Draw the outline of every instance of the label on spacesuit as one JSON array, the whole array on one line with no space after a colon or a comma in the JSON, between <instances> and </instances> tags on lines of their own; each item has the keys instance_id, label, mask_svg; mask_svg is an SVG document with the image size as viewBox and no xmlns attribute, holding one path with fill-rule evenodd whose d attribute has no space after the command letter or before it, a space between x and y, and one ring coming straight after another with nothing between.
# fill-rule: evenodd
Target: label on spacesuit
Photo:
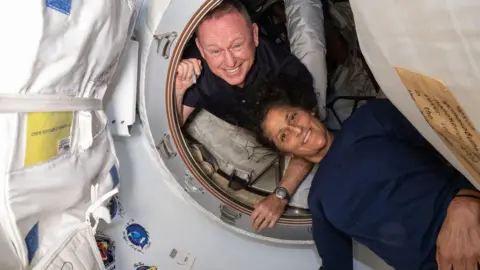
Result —
<instances>
[{"instance_id":1,"label":"label on spacesuit","mask_svg":"<svg viewBox=\"0 0 480 270\"><path fill-rule=\"evenodd\" d=\"M432 127L459 161L476 180L480 184L480 135L473 125L468 116L450 91L445 83L435 78L430 77L401 68L395 68L398 74L408 90L412 98L430 126Z\"/></svg>"},{"instance_id":2,"label":"label on spacesuit","mask_svg":"<svg viewBox=\"0 0 480 270\"><path fill-rule=\"evenodd\" d=\"M27 118L26 150L24 164L26 166L30 166L48 161L57 155L70 149L70 135L73 116L73 112L42 112L40 113L28 113Z\"/></svg>"}]
</instances>

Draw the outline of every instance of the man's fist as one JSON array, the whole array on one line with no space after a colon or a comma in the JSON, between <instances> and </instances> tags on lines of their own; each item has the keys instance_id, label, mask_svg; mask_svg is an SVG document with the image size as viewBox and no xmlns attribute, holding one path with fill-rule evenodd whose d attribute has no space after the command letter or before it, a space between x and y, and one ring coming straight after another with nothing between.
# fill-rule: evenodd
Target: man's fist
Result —
<instances>
[{"instance_id":1,"label":"man's fist","mask_svg":"<svg viewBox=\"0 0 480 270\"><path fill-rule=\"evenodd\" d=\"M180 62L178 66L177 71L175 83L175 87L176 95L179 96L180 94L182 97L186 90L194 84L193 76L198 77L201 73L202 68L201 64L201 60L193 58L185 59Z\"/></svg>"}]
</instances>

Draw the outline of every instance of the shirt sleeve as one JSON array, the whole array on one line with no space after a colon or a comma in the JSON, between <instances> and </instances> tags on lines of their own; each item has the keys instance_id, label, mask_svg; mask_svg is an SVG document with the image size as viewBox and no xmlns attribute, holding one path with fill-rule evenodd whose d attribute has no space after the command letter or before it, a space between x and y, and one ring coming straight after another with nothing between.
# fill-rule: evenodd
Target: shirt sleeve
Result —
<instances>
[{"instance_id":1,"label":"shirt sleeve","mask_svg":"<svg viewBox=\"0 0 480 270\"><path fill-rule=\"evenodd\" d=\"M184 105L195 108L205 108L205 101L202 95L201 90L197 85L193 85L188 89L184 95L183 100L183 105Z\"/></svg>"},{"instance_id":2,"label":"shirt sleeve","mask_svg":"<svg viewBox=\"0 0 480 270\"><path fill-rule=\"evenodd\" d=\"M387 134L395 137L401 140L406 141L416 146L424 147L433 148L431 145L409 121L388 99L377 99L369 102L376 102L375 106L374 115L377 120L384 129Z\"/></svg>"},{"instance_id":3,"label":"shirt sleeve","mask_svg":"<svg viewBox=\"0 0 480 270\"><path fill-rule=\"evenodd\" d=\"M338 269L347 270L353 270L353 261L352 242L351 238L339 231L330 224L323 213L323 208L319 207L321 209L316 209L315 213L312 213L313 237L319 254L322 261L322 265L321 270L334 270Z\"/></svg>"}]
</instances>

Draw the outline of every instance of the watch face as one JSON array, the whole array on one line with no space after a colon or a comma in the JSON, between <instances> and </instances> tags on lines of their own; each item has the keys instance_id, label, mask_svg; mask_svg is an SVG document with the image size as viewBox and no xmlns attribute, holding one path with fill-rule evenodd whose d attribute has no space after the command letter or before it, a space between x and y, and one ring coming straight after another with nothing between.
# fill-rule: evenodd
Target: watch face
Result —
<instances>
[{"instance_id":1,"label":"watch face","mask_svg":"<svg viewBox=\"0 0 480 270\"><path fill-rule=\"evenodd\" d=\"M276 191L276 196L281 199L285 199L287 195L287 194L286 190L282 188L278 188Z\"/></svg>"}]
</instances>

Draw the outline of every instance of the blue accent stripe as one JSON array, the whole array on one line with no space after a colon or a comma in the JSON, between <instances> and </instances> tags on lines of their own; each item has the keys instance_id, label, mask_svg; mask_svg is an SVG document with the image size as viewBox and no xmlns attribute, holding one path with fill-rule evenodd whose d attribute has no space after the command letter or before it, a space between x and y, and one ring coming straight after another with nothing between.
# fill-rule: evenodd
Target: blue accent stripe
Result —
<instances>
[{"instance_id":1,"label":"blue accent stripe","mask_svg":"<svg viewBox=\"0 0 480 270\"><path fill-rule=\"evenodd\" d=\"M118 185L119 183L119 178L118 171L116 167L117 166L113 166L110 171L111 179L112 177L113 185L114 187Z\"/></svg>"},{"instance_id":2,"label":"blue accent stripe","mask_svg":"<svg viewBox=\"0 0 480 270\"><path fill-rule=\"evenodd\" d=\"M67 15L70 15L71 9L72 0L47 0L46 3L47 7L58 11Z\"/></svg>"},{"instance_id":3,"label":"blue accent stripe","mask_svg":"<svg viewBox=\"0 0 480 270\"><path fill-rule=\"evenodd\" d=\"M36 223L32 228L27 235L25 239L26 244L28 253L28 258L30 264L38 248L38 223Z\"/></svg>"}]
</instances>

